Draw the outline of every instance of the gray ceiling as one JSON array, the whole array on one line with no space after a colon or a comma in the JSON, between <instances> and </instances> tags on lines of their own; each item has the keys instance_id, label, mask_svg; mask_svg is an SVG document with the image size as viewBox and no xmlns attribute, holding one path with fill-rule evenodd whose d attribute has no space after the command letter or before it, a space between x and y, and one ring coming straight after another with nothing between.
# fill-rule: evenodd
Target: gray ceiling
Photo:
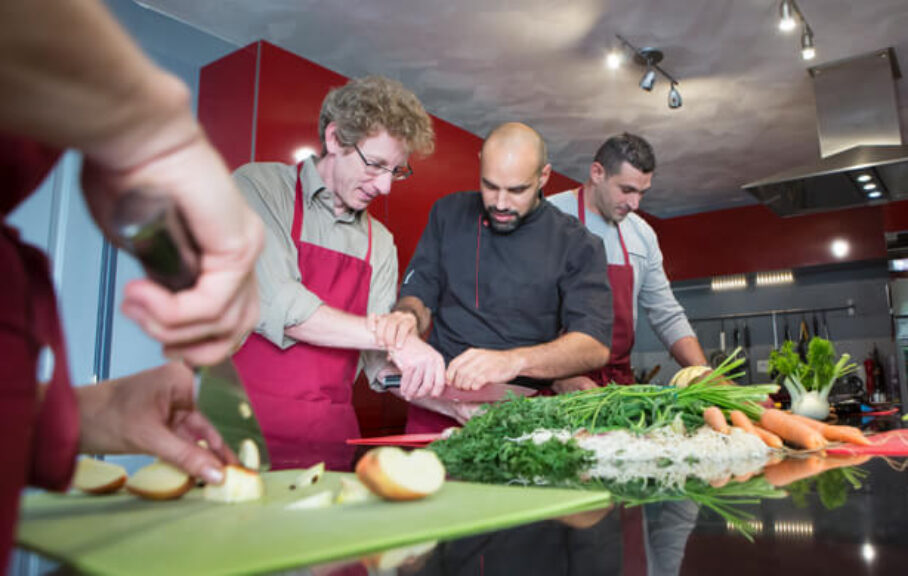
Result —
<instances>
[{"instance_id":1,"label":"gray ceiling","mask_svg":"<svg viewBox=\"0 0 908 576\"><path fill-rule=\"evenodd\" d=\"M653 189L643 201L644 210L665 217L750 204L754 202L740 185L819 158L812 85L799 54L798 33L784 34L777 29L777 0L392 0L145 0L141 3L240 46L262 38L349 77L378 72L400 80L415 91L430 112L480 136L502 121L523 120L538 129L548 141L555 169L581 181L585 177L593 152L606 136L625 129L646 136L656 148L658 167ZM838 60L891 45L908 71L908 0L798 0L816 36L817 57L810 65ZM651 94L637 88L643 70L630 65L616 72L603 67L603 56L615 43L616 32L638 46L655 46L665 53L663 68L678 79L685 105L676 111L667 108L667 84L661 77ZM908 79L896 82L904 135L908 123Z\"/></svg>"}]
</instances>

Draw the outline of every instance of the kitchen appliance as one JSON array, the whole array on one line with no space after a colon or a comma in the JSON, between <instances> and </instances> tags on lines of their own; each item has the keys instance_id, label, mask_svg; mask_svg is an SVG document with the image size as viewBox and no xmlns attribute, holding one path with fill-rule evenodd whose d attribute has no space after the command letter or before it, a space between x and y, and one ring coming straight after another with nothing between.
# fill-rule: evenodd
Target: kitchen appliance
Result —
<instances>
[{"instance_id":1,"label":"kitchen appliance","mask_svg":"<svg viewBox=\"0 0 908 576\"><path fill-rule=\"evenodd\" d=\"M132 193L119 200L115 208L112 225L122 248L138 259L149 278L174 292L193 287L199 275L199 255L197 246L181 216L169 199ZM229 358L213 366L194 367L196 403L199 409L210 421L221 435L226 444L238 453L241 442L248 439L256 444L260 457L260 469L266 470L271 466L268 450L251 403L232 361Z\"/></svg>"},{"instance_id":2,"label":"kitchen appliance","mask_svg":"<svg viewBox=\"0 0 908 576\"><path fill-rule=\"evenodd\" d=\"M799 166L747 184L743 188L780 216L787 216L871 204L908 197L908 147L902 143L895 83L901 76L895 52L891 47L848 59L808 68L814 88L821 159L805 166ZM868 193L868 184L874 184L873 193Z\"/></svg>"}]
</instances>

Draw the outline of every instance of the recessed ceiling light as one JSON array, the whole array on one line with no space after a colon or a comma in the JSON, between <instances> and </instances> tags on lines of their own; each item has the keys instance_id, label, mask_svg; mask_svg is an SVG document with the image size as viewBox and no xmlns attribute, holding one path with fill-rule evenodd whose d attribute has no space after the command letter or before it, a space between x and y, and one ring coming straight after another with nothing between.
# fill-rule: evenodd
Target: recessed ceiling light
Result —
<instances>
[{"instance_id":1,"label":"recessed ceiling light","mask_svg":"<svg viewBox=\"0 0 908 576\"><path fill-rule=\"evenodd\" d=\"M831 242L830 249L833 256L839 259L846 257L850 251L850 245L848 241L843 239L836 239Z\"/></svg>"},{"instance_id":2,"label":"recessed ceiling light","mask_svg":"<svg viewBox=\"0 0 908 576\"><path fill-rule=\"evenodd\" d=\"M877 188L876 184L872 182L866 184L864 184L863 187L864 190L873 190Z\"/></svg>"},{"instance_id":3,"label":"recessed ceiling light","mask_svg":"<svg viewBox=\"0 0 908 576\"><path fill-rule=\"evenodd\" d=\"M876 199L881 197L882 196L882 192L878 190L874 190L874 191L869 192L867 196L871 199Z\"/></svg>"},{"instance_id":4,"label":"recessed ceiling light","mask_svg":"<svg viewBox=\"0 0 908 576\"><path fill-rule=\"evenodd\" d=\"M862 183L867 182L869 182L872 178L872 176L868 174L864 173L857 175L857 181Z\"/></svg>"}]
</instances>

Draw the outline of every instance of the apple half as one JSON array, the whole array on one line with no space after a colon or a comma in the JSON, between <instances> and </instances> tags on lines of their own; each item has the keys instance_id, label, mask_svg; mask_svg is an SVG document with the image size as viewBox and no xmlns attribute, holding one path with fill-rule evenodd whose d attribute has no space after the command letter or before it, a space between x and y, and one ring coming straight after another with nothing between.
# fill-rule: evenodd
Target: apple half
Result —
<instances>
[{"instance_id":1,"label":"apple half","mask_svg":"<svg viewBox=\"0 0 908 576\"><path fill-rule=\"evenodd\" d=\"M190 476L181 470L165 462L156 461L140 469L131 476L126 483L127 490L140 497L153 500L169 500L179 498L193 487L193 480Z\"/></svg>"},{"instance_id":2,"label":"apple half","mask_svg":"<svg viewBox=\"0 0 908 576\"><path fill-rule=\"evenodd\" d=\"M360 480L374 493L385 499L402 501L420 499L436 492L442 487L445 479L445 468L435 453L430 450L418 449L408 453L397 447L386 446L373 449L365 454L356 467L356 473Z\"/></svg>"},{"instance_id":3,"label":"apple half","mask_svg":"<svg viewBox=\"0 0 908 576\"><path fill-rule=\"evenodd\" d=\"M73 487L83 492L97 495L113 493L121 489L127 482L127 474L125 468L115 464L89 457L84 457L77 461L72 483Z\"/></svg>"}]
</instances>

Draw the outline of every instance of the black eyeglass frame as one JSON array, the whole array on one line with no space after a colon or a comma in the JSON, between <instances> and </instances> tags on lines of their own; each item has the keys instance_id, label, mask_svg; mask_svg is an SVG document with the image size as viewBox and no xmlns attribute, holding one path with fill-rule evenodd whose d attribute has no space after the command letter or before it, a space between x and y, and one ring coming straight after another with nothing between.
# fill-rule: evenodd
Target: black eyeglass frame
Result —
<instances>
[{"instance_id":1,"label":"black eyeglass frame","mask_svg":"<svg viewBox=\"0 0 908 576\"><path fill-rule=\"evenodd\" d=\"M394 181L401 181L406 179L413 175L413 169L408 163L404 166L397 166L393 168L389 168L381 164L369 161L356 143L353 147L366 167L375 170L379 170L380 172L374 175L380 176L382 172L390 173Z\"/></svg>"}]
</instances>

